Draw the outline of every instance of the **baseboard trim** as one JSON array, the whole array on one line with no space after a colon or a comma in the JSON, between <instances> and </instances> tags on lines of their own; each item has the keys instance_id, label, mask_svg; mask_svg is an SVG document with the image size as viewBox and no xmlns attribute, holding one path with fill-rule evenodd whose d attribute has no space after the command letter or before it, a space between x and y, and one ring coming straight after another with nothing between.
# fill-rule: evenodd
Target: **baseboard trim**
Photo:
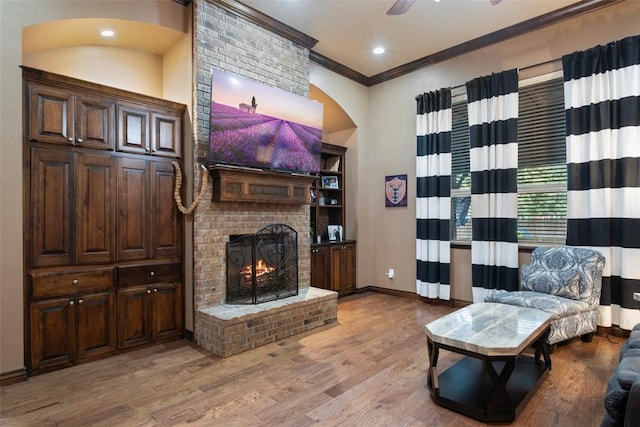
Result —
<instances>
[{"instance_id":1,"label":"baseboard trim","mask_svg":"<svg viewBox=\"0 0 640 427\"><path fill-rule=\"evenodd\" d=\"M0 374L0 386L5 386L16 383L26 381L28 377L27 373L26 368L16 370L12 371L3 373Z\"/></svg>"},{"instance_id":2,"label":"baseboard trim","mask_svg":"<svg viewBox=\"0 0 640 427\"><path fill-rule=\"evenodd\" d=\"M470 302L454 299L446 300L427 298L421 296L416 293L373 286L368 286L356 289L356 293L359 294L368 292L372 292L385 294L407 298L418 299L426 303L436 305L442 305L460 308L471 304Z\"/></svg>"},{"instance_id":3,"label":"baseboard trim","mask_svg":"<svg viewBox=\"0 0 640 427\"><path fill-rule=\"evenodd\" d=\"M183 334L183 338L189 341L194 342L194 332L186 329L184 329Z\"/></svg>"}]
</instances>

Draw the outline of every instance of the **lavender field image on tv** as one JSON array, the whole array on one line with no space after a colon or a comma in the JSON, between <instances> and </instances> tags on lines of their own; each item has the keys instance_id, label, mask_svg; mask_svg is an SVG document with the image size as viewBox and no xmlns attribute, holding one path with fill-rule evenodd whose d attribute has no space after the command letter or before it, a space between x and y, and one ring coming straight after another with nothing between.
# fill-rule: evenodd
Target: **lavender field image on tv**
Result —
<instances>
[{"instance_id":1,"label":"lavender field image on tv","mask_svg":"<svg viewBox=\"0 0 640 427\"><path fill-rule=\"evenodd\" d=\"M212 85L209 162L302 173L315 173L319 171L322 131L321 127L322 113L322 105L300 96L243 79L227 73L214 71Z\"/></svg>"}]
</instances>

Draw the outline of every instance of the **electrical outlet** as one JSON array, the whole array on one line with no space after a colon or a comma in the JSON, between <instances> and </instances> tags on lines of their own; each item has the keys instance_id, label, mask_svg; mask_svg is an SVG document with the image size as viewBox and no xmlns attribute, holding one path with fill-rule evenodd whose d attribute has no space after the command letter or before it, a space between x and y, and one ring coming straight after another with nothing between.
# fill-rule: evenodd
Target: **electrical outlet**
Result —
<instances>
[{"instance_id":1,"label":"electrical outlet","mask_svg":"<svg viewBox=\"0 0 640 427\"><path fill-rule=\"evenodd\" d=\"M389 269L387 274L388 278L393 279L394 277L394 269Z\"/></svg>"}]
</instances>

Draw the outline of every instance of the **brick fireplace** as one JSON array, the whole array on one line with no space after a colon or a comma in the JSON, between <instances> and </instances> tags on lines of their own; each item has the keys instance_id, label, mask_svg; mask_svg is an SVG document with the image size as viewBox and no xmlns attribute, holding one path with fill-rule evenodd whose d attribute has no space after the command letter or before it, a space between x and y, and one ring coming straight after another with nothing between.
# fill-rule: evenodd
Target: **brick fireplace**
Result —
<instances>
[{"instance_id":1,"label":"brick fireplace","mask_svg":"<svg viewBox=\"0 0 640 427\"><path fill-rule=\"evenodd\" d=\"M215 201L211 185L194 214L193 227L194 265L193 269L194 335L197 344L219 356L225 357L336 321L337 293L310 287L310 244L309 240L310 214L308 202L281 203L234 201ZM307 96L309 87L309 48L267 30L243 18L228 7L205 0L198 0L193 2L194 60L193 66L194 108L192 121L195 135L193 176L195 189L200 187L198 168L208 157L210 103L211 99L211 68L227 71L300 95ZM226 246L231 236L250 234L269 224L284 224L298 231L298 295L257 305L226 305Z\"/></svg>"}]
</instances>

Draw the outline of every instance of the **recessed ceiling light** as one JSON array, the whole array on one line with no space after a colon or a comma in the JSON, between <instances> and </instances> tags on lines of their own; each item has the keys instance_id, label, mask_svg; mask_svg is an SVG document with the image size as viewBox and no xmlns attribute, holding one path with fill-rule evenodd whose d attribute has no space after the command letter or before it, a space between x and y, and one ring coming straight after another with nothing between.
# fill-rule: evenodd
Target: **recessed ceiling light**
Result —
<instances>
[{"instance_id":1,"label":"recessed ceiling light","mask_svg":"<svg viewBox=\"0 0 640 427\"><path fill-rule=\"evenodd\" d=\"M111 37L115 35L115 32L112 30L104 30L100 32L101 36L106 37Z\"/></svg>"},{"instance_id":2,"label":"recessed ceiling light","mask_svg":"<svg viewBox=\"0 0 640 427\"><path fill-rule=\"evenodd\" d=\"M386 50L382 47L377 47L373 49L372 52L377 55L383 54L385 51Z\"/></svg>"}]
</instances>

